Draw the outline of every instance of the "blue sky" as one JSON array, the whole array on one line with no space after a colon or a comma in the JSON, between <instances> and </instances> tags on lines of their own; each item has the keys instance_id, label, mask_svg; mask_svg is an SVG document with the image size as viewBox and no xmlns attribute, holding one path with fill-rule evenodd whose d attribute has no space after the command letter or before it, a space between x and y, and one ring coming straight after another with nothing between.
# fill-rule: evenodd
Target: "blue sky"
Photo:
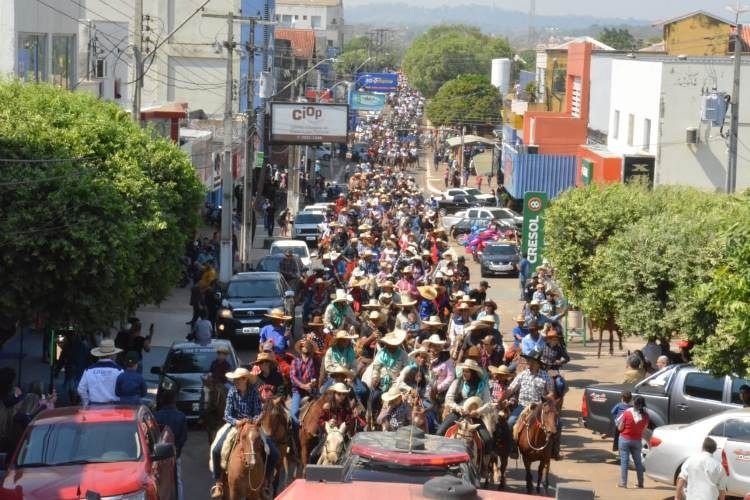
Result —
<instances>
[{"instance_id":1,"label":"blue sky","mask_svg":"<svg viewBox=\"0 0 750 500\"><path fill-rule=\"evenodd\" d=\"M536 10L538 14L568 14L583 15L587 14L602 17L618 17L657 20L673 17L699 9L707 10L719 16L733 19L734 15L725 8L730 4L735 5L737 0L536 0ZM529 0L344 0L344 4L355 5L392 2L397 3L401 2L413 5L426 6L473 4L494 5L499 8L524 11L528 10ZM750 11L740 18L746 24L750 24ZM750 4L750 0L744 0L742 4Z\"/></svg>"}]
</instances>

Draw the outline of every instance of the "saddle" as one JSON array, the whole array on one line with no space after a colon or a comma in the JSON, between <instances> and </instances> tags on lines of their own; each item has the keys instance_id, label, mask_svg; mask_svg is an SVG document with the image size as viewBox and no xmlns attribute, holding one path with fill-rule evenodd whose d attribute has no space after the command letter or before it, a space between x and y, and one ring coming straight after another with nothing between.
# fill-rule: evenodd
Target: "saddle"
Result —
<instances>
[{"instance_id":1,"label":"saddle","mask_svg":"<svg viewBox=\"0 0 750 500\"><path fill-rule=\"evenodd\" d=\"M478 457L481 461L481 459L484 455L484 443L480 436L478 432L475 432L473 436L475 454L472 458L473 462L479 463ZM449 427L445 434L445 437L456 438L459 428L459 424L457 423Z\"/></svg>"},{"instance_id":2,"label":"saddle","mask_svg":"<svg viewBox=\"0 0 750 500\"><path fill-rule=\"evenodd\" d=\"M228 461L232 451L237 442L238 432L236 428L227 423L225 423L217 432L215 437L209 449L212 450L228 427L229 431L221 449L221 455L220 466L222 470L227 470ZM209 468L213 474L213 461L209 459Z\"/></svg>"},{"instance_id":3,"label":"saddle","mask_svg":"<svg viewBox=\"0 0 750 500\"><path fill-rule=\"evenodd\" d=\"M538 403L534 403L524 408L513 427L513 440L518 442L518 437L522 428L525 426L527 421L530 416L538 407Z\"/></svg>"}]
</instances>

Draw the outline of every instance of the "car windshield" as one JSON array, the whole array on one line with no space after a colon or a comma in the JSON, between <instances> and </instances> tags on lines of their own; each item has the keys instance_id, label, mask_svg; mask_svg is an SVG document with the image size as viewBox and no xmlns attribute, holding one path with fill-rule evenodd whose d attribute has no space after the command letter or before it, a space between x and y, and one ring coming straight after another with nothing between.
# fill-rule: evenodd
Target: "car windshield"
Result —
<instances>
[{"instance_id":1,"label":"car windshield","mask_svg":"<svg viewBox=\"0 0 750 500\"><path fill-rule=\"evenodd\" d=\"M469 189L465 189L466 194L473 196L481 195L482 193L479 189L475 188L467 188Z\"/></svg>"},{"instance_id":2,"label":"car windshield","mask_svg":"<svg viewBox=\"0 0 750 500\"><path fill-rule=\"evenodd\" d=\"M17 467L30 467L53 466L69 464L103 463L141 460L141 447L136 422L94 422L90 423L70 422L33 426L20 447L16 462Z\"/></svg>"},{"instance_id":3,"label":"car windshield","mask_svg":"<svg viewBox=\"0 0 750 500\"><path fill-rule=\"evenodd\" d=\"M514 214L511 212L507 210L503 209L492 209L494 210L490 210L492 214L492 217L496 219L506 219L513 218Z\"/></svg>"},{"instance_id":4,"label":"car windshield","mask_svg":"<svg viewBox=\"0 0 750 500\"><path fill-rule=\"evenodd\" d=\"M215 360L217 355L214 347L202 347L204 348L181 349L176 349L171 352L166 360L164 372L172 374L189 373L207 373L210 369L211 363ZM233 360L231 356L226 358L232 366Z\"/></svg>"},{"instance_id":5,"label":"car windshield","mask_svg":"<svg viewBox=\"0 0 750 500\"><path fill-rule=\"evenodd\" d=\"M227 299L248 298L272 298L284 295L278 280L272 279L255 279L257 280L235 281L229 283L227 290Z\"/></svg>"},{"instance_id":6,"label":"car windshield","mask_svg":"<svg viewBox=\"0 0 750 500\"><path fill-rule=\"evenodd\" d=\"M319 224L323 222L325 218L323 214L318 213L309 212L305 213L301 213L296 216L294 222L296 224Z\"/></svg>"},{"instance_id":7,"label":"car windshield","mask_svg":"<svg viewBox=\"0 0 750 500\"><path fill-rule=\"evenodd\" d=\"M308 250L306 246L275 246L271 248L270 254L275 255L284 254L288 248L291 252L295 255L301 258L305 258L309 256Z\"/></svg>"},{"instance_id":8,"label":"car windshield","mask_svg":"<svg viewBox=\"0 0 750 500\"><path fill-rule=\"evenodd\" d=\"M489 245L485 247L484 252L485 255L506 255L510 256L515 255L517 251L515 246L509 245Z\"/></svg>"}]
</instances>

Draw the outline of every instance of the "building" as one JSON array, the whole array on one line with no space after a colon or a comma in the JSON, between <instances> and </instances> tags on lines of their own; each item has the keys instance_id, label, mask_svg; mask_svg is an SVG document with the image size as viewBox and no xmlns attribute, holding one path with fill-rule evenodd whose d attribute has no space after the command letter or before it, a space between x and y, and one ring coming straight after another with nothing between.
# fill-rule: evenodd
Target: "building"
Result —
<instances>
[{"instance_id":1,"label":"building","mask_svg":"<svg viewBox=\"0 0 750 500\"><path fill-rule=\"evenodd\" d=\"M341 52L344 42L344 19L343 0L276 0L276 19L279 27L286 28L309 29L314 30L317 43L318 57L323 58L335 57Z\"/></svg>"},{"instance_id":2,"label":"building","mask_svg":"<svg viewBox=\"0 0 750 500\"><path fill-rule=\"evenodd\" d=\"M275 65L277 89L282 89L299 77L303 73L313 66L315 57L316 41L315 34L312 29L302 29L276 28L275 39ZM284 92L279 91L278 98L282 100L292 100L305 94L307 79L303 78Z\"/></svg>"},{"instance_id":3,"label":"building","mask_svg":"<svg viewBox=\"0 0 750 500\"><path fill-rule=\"evenodd\" d=\"M81 14L81 7L67 0L47 0L48 6L36 1L20 0L0 0L0 76L14 76L25 82L48 82L71 90L76 87L79 76L76 65L78 54L78 39Z\"/></svg>"},{"instance_id":4,"label":"building","mask_svg":"<svg viewBox=\"0 0 750 500\"><path fill-rule=\"evenodd\" d=\"M663 26L664 49L667 54L675 56L681 55L692 56L719 56L734 52L732 36L736 29L736 24L720 17L703 10L699 10L656 23L653 26ZM745 52L750 46L750 30L743 30L742 37Z\"/></svg>"}]
</instances>

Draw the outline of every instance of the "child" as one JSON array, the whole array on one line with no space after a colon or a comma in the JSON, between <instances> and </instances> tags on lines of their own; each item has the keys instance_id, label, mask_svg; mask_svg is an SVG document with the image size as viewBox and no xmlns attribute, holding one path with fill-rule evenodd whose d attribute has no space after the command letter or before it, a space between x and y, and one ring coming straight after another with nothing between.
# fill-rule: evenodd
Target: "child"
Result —
<instances>
[{"instance_id":1,"label":"child","mask_svg":"<svg viewBox=\"0 0 750 500\"><path fill-rule=\"evenodd\" d=\"M501 364L498 366L489 366L488 369L492 376L489 387L493 403L497 403L506 399L507 389L509 385L509 380L515 376L506 365Z\"/></svg>"},{"instance_id":2,"label":"child","mask_svg":"<svg viewBox=\"0 0 750 500\"><path fill-rule=\"evenodd\" d=\"M621 393L621 401L612 408L611 412L614 424L614 434L613 451L616 452L619 450L618 442L619 438L619 432L617 422L619 418L631 405L632 396L631 392L626 390Z\"/></svg>"}]
</instances>

